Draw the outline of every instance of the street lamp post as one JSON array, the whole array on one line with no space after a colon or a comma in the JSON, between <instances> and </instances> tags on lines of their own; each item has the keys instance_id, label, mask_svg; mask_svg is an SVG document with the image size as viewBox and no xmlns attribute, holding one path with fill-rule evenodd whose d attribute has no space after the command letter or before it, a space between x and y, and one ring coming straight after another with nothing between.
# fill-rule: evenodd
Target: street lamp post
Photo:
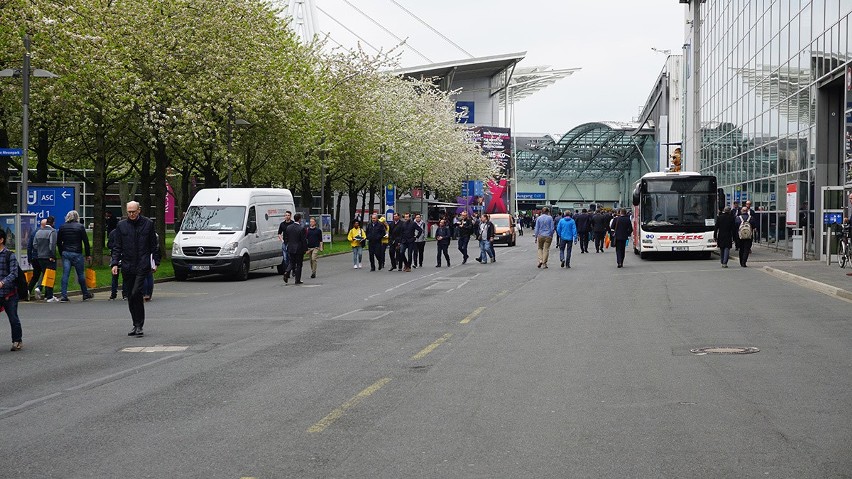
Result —
<instances>
[{"instance_id":1,"label":"street lamp post","mask_svg":"<svg viewBox=\"0 0 852 479\"><path fill-rule=\"evenodd\" d=\"M385 201L386 199L385 195L386 191L386 185L384 184L383 173L383 163L386 147L383 143L380 148L380 156L379 160L380 166L380 179L381 201L381 214L385 216L386 209L386 205Z\"/></svg>"},{"instance_id":2,"label":"street lamp post","mask_svg":"<svg viewBox=\"0 0 852 479\"><path fill-rule=\"evenodd\" d=\"M58 76L46 70L36 69L31 72L30 57L30 52L31 42L28 34L25 34L23 40L25 50L23 58L23 65L21 70L11 69L5 69L0 72L0 77L21 77L23 86L22 101L23 114L22 123L22 164L21 195L18 200L20 213L26 213L27 209L26 205L28 194L28 165L29 143L29 102L30 76L49 78L57 78Z\"/></svg>"},{"instance_id":3,"label":"street lamp post","mask_svg":"<svg viewBox=\"0 0 852 479\"><path fill-rule=\"evenodd\" d=\"M228 117L226 135L227 133L227 153L228 165L227 188L231 188L232 184L232 173L233 169L232 154L232 145L233 127L234 125L244 127L252 125L247 121L241 118L235 119L232 105L229 102L228 109Z\"/></svg>"}]
</instances>

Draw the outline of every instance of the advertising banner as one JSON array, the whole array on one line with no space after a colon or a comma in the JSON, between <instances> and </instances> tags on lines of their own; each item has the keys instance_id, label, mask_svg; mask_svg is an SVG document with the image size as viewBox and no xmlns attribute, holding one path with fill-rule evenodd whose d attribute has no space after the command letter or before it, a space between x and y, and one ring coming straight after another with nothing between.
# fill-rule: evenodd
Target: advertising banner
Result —
<instances>
[{"instance_id":1,"label":"advertising banner","mask_svg":"<svg viewBox=\"0 0 852 479\"><path fill-rule=\"evenodd\" d=\"M330 214L320 214L320 226L322 233L322 239L323 243L332 243L332 219Z\"/></svg>"},{"instance_id":2,"label":"advertising banner","mask_svg":"<svg viewBox=\"0 0 852 479\"><path fill-rule=\"evenodd\" d=\"M175 222L175 207L176 203L173 189L170 184L166 180L166 189L165 212L165 223L168 225L173 225Z\"/></svg>"},{"instance_id":3,"label":"advertising banner","mask_svg":"<svg viewBox=\"0 0 852 479\"><path fill-rule=\"evenodd\" d=\"M798 198L797 191L798 181L791 181L786 184L786 225L789 227L798 227Z\"/></svg>"},{"instance_id":4,"label":"advertising banner","mask_svg":"<svg viewBox=\"0 0 852 479\"><path fill-rule=\"evenodd\" d=\"M511 132L510 128L492 127L477 127L472 130L474 140L480 147L483 153L496 167L498 171L498 178L488 180L484 193L484 212L489 213L508 213L509 200L508 181L505 179L512 175L511 168L511 155L512 151L511 138Z\"/></svg>"}]
</instances>

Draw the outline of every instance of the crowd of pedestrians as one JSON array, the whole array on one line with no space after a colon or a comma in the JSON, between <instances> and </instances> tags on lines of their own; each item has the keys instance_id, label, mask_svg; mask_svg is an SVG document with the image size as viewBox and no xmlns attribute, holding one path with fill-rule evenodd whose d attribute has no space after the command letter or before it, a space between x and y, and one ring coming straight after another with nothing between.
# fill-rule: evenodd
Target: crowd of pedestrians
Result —
<instances>
[{"instance_id":1,"label":"crowd of pedestrians","mask_svg":"<svg viewBox=\"0 0 852 479\"><path fill-rule=\"evenodd\" d=\"M714 237L720 250L722 268L727 268L732 246L738 251L739 262L741 267L747 267L747 262L751 252L754 240L758 237L759 222L751 207L751 201L746 201L740 209L738 202L733 202L733 207L725 207L718 215L715 222Z\"/></svg>"}]
</instances>

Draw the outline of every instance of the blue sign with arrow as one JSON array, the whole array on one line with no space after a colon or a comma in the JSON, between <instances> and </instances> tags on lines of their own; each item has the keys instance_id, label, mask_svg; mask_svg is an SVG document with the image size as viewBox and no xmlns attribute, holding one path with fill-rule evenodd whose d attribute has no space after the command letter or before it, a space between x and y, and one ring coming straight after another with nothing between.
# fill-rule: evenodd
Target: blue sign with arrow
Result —
<instances>
[{"instance_id":1,"label":"blue sign with arrow","mask_svg":"<svg viewBox=\"0 0 852 479\"><path fill-rule=\"evenodd\" d=\"M77 209L77 187L64 185L30 185L27 189L27 209L29 213L36 214L39 220L51 216L55 216L55 229L64 223L65 216L69 211Z\"/></svg>"}]
</instances>

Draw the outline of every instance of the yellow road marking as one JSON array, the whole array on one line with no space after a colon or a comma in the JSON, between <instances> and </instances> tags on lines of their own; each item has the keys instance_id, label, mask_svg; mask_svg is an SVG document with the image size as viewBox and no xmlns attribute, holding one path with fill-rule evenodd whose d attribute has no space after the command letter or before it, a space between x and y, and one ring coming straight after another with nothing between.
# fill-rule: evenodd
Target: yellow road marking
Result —
<instances>
[{"instance_id":1,"label":"yellow road marking","mask_svg":"<svg viewBox=\"0 0 852 479\"><path fill-rule=\"evenodd\" d=\"M479 307L462 320L461 319L460 324L466 324L470 322L476 317L480 314L487 308L483 307Z\"/></svg>"},{"instance_id":2,"label":"yellow road marking","mask_svg":"<svg viewBox=\"0 0 852 479\"><path fill-rule=\"evenodd\" d=\"M391 378L382 378L363 390L330 413L307 430L308 433L318 433L322 432L343 415L347 410L355 406L362 401L373 394L386 384L391 381Z\"/></svg>"},{"instance_id":3,"label":"yellow road marking","mask_svg":"<svg viewBox=\"0 0 852 479\"><path fill-rule=\"evenodd\" d=\"M442 344L452 337L452 333L446 333L440 338L435 341L415 355L409 359L413 361L419 360L423 358L433 351Z\"/></svg>"},{"instance_id":4,"label":"yellow road marking","mask_svg":"<svg viewBox=\"0 0 852 479\"><path fill-rule=\"evenodd\" d=\"M503 290L495 294L491 299L492 301L500 298L508 294L509 291L507 290Z\"/></svg>"}]
</instances>

